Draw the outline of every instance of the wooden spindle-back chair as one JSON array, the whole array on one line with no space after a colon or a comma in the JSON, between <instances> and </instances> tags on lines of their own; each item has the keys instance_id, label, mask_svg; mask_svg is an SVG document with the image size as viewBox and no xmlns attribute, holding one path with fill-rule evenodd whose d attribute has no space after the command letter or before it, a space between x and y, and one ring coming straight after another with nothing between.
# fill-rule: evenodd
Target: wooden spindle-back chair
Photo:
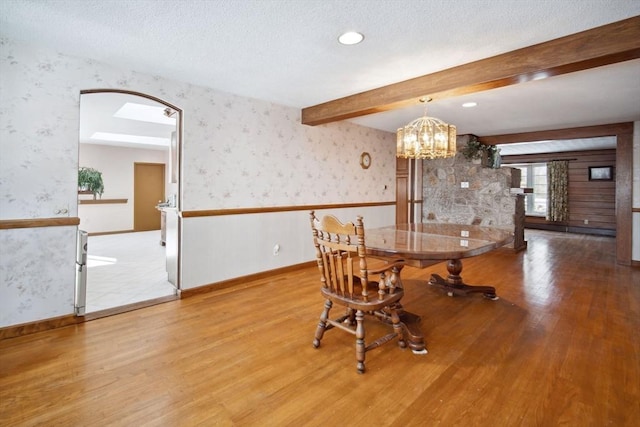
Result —
<instances>
[{"instance_id":1,"label":"wooden spindle-back chair","mask_svg":"<svg viewBox=\"0 0 640 427\"><path fill-rule=\"evenodd\" d=\"M326 330L337 328L356 335L356 349L357 371L363 374L365 370L365 353L397 337L400 348L405 348L405 327L401 322L399 316L399 303L404 294L399 273L404 265L401 260L374 270L368 269L367 264L363 218L358 215L355 226L352 222L344 224L332 215L325 216L320 220L315 216L315 212L311 210L310 219L318 267L320 272L321 292L325 299L324 309L320 317L313 342L314 347L318 348ZM372 315L392 326L392 332L368 344L365 341L364 315ZM329 319L329 313L334 303L346 307L346 313L335 319ZM369 280L373 275L378 281Z\"/></svg>"}]
</instances>

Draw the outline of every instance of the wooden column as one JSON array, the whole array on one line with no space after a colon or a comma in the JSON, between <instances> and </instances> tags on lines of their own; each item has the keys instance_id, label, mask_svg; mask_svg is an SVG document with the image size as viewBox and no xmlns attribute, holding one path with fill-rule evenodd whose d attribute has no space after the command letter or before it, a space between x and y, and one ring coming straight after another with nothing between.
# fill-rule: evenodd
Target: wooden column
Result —
<instances>
[{"instance_id":1,"label":"wooden column","mask_svg":"<svg viewBox=\"0 0 640 427\"><path fill-rule=\"evenodd\" d=\"M514 239L513 246L515 251L518 251L526 249L527 243L524 238L525 207L525 194L517 194L516 197L515 211L514 218Z\"/></svg>"},{"instance_id":2,"label":"wooden column","mask_svg":"<svg viewBox=\"0 0 640 427\"><path fill-rule=\"evenodd\" d=\"M632 209L633 155L633 126L629 126L628 132L617 134L616 162L616 220L617 224L616 237L616 256L618 264L627 265L631 265L632 251Z\"/></svg>"},{"instance_id":3,"label":"wooden column","mask_svg":"<svg viewBox=\"0 0 640 427\"><path fill-rule=\"evenodd\" d=\"M409 222L409 159L396 158L396 224L403 224Z\"/></svg>"}]
</instances>

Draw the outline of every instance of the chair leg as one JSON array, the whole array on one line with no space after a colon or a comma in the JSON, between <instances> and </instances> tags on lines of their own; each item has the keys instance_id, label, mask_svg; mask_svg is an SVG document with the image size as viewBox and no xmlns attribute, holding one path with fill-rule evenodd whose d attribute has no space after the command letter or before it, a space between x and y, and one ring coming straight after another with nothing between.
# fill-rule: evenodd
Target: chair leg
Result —
<instances>
[{"instance_id":1,"label":"chair leg","mask_svg":"<svg viewBox=\"0 0 640 427\"><path fill-rule=\"evenodd\" d=\"M324 309L321 315L319 323L316 330L315 337L313 341L313 345L316 349L320 346L320 342L323 337L325 331L327 326L327 320L329 316L329 313L332 307L332 302L327 299L324 305Z\"/></svg>"},{"instance_id":2,"label":"chair leg","mask_svg":"<svg viewBox=\"0 0 640 427\"><path fill-rule=\"evenodd\" d=\"M398 345L402 348L406 348L405 333L403 325L400 320L398 312L395 308L391 308L391 318L394 331L399 338Z\"/></svg>"},{"instance_id":3,"label":"chair leg","mask_svg":"<svg viewBox=\"0 0 640 427\"><path fill-rule=\"evenodd\" d=\"M361 374L365 372L365 343L364 314L362 310L357 310L356 315L356 351L357 367L357 371Z\"/></svg>"}]
</instances>

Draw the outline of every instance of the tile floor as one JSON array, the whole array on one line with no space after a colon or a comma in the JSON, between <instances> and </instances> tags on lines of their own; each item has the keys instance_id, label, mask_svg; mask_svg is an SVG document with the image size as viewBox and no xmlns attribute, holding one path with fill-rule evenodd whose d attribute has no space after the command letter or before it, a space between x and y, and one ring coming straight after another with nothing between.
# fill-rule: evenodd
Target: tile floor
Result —
<instances>
[{"instance_id":1,"label":"tile floor","mask_svg":"<svg viewBox=\"0 0 640 427\"><path fill-rule=\"evenodd\" d=\"M168 282L165 264L165 247L160 245L160 230L153 231L97 236L90 236L88 242L88 265L86 313L97 311L151 299L175 294L175 290L172 284Z\"/></svg>"}]
</instances>

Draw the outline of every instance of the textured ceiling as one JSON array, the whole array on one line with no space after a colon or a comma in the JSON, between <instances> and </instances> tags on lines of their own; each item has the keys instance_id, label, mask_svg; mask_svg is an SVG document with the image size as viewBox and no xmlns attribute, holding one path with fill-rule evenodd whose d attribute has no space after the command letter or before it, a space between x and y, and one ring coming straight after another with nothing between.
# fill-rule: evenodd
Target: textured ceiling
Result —
<instances>
[{"instance_id":1,"label":"textured ceiling","mask_svg":"<svg viewBox=\"0 0 640 427\"><path fill-rule=\"evenodd\" d=\"M640 0L543 0L526 2L519 0L215 0L86 0L82 1L60 0L25 1L5 0L0 3L0 35L50 48L67 54L96 59L114 65L205 86L226 92L301 108L459 65L635 16L640 15ZM640 59L586 71L430 103L429 114L457 125L459 133L473 133L479 136L640 120ZM352 119L361 125L392 131L424 113L421 106ZM335 40L345 30L358 30L366 36L364 42L355 46L341 46ZM472 99L480 104L474 109L461 109L460 103Z\"/></svg>"}]
</instances>

